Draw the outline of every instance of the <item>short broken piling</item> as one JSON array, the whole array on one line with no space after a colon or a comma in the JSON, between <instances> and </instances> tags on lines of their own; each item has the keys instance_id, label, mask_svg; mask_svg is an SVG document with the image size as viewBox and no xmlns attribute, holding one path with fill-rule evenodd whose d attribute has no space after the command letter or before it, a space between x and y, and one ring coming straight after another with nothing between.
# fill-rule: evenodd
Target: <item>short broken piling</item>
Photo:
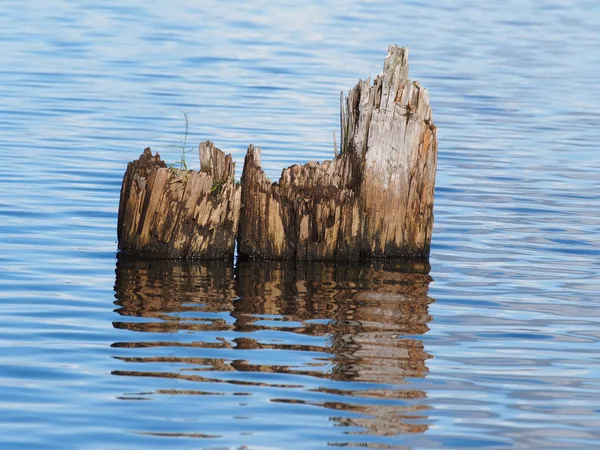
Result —
<instances>
[{"instance_id":1,"label":"short broken piling","mask_svg":"<svg viewBox=\"0 0 600 450\"><path fill-rule=\"evenodd\" d=\"M138 160L129 163L122 183L118 220L119 249L128 254L145 258L164 259L186 259L195 258L212 259L233 257L240 207L240 187L234 182L235 166L230 155L226 155L209 141L200 144L201 171L185 171L167 167L158 154L152 155L150 148L146 148Z\"/></svg>"}]
</instances>

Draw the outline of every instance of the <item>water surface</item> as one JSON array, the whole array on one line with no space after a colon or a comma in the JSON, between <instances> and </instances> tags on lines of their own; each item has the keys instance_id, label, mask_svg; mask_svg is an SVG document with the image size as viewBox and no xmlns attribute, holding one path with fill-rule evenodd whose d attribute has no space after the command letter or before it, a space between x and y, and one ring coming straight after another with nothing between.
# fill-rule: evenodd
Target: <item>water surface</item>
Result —
<instances>
[{"instance_id":1,"label":"water surface","mask_svg":"<svg viewBox=\"0 0 600 450\"><path fill-rule=\"evenodd\" d=\"M84 2L3 1L0 7L0 430L0 448L320 448L330 446L369 446L375 448L591 449L600 441L600 172L599 3L591 1L513 1L475 5L470 2L269 2ZM333 156L332 133L338 130L338 92L380 72L388 44L410 45L411 76L429 89L439 141L434 233L429 264L324 265L126 262L116 259L116 222L120 183L127 163L149 145L171 163L179 156L165 145L178 144L185 130L182 109L190 115L190 144L210 139L240 162L249 143L262 146L265 170L274 179L285 165ZM195 153L188 154L190 165L198 164Z\"/></svg>"}]
</instances>

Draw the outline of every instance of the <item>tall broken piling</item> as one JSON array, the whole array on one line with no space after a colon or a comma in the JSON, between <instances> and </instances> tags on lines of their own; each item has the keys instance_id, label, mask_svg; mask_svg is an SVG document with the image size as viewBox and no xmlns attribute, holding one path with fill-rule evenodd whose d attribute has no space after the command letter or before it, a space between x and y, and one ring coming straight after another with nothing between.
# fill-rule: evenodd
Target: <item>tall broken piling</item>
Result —
<instances>
[{"instance_id":1,"label":"tall broken piling","mask_svg":"<svg viewBox=\"0 0 600 450\"><path fill-rule=\"evenodd\" d=\"M361 81L349 94L342 106L343 151L354 155L361 165L359 194L361 211L362 253L368 256L402 257L407 256L427 256L429 252L433 222L434 187L437 161L437 137L436 128L433 124L428 92L417 82L411 82L408 78L408 50L394 46L389 49L384 65L384 73L376 78L371 87L368 81Z\"/></svg>"},{"instance_id":2,"label":"tall broken piling","mask_svg":"<svg viewBox=\"0 0 600 450\"><path fill-rule=\"evenodd\" d=\"M207 163L202 163L202 173L191 172L185 185L173 191L165 177L174 182L187 175L174 173L156 163L151 170L148 165L153 157L149 152L130 165L124 179L119 217L119 248L127 252L157 258L186 257L208 258L233 254L233 240L237 238L239 256L260 259L326 260L355 260L373 258L424 258L429 254L433 221L433 199L437 157L437 139L427 92L419 83L408 80L408 52L405 48L389 47L383 71L374 81L360 81L341 101L341 151L333 160L296 165L284 169L278 182L273 184L262 171L260 148L250 145L245 158L240 189L232 182L233 171L228 169L204 182L195 179L209 170ZM221 197L210 197L215 181L217 181ZM145 225L143 210L149 211L153 225ZM154 169L162 175L152 175ZM224 156L215 156L215 162Z\"/></svg>"}]
</instances>

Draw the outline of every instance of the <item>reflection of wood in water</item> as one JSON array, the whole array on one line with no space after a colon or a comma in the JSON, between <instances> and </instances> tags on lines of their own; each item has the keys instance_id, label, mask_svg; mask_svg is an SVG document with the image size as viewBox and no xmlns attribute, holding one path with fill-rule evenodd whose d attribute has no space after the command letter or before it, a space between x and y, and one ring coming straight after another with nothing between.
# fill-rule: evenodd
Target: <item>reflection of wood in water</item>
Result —
<instances>
[{"instance_id":1,"label":"reflection of wood in water","mask_svg":"<svg viewBox=\"0 0 600 450\"><path fill-rule=\"evenodd\" d=\"M240 298L232 314L236 317L236 324L243 330L252 331L258 314L281 315L292 321L305 321L325 318L328 323L310 324L297 332L310 334L331 335L331 345L328 350L334 354L335 366L331 374L333 379L394 383L402 382L404 376L422 376L426 371L425 361L429 356L424 352L421 340L401 339L404 334L422 334L428 331L427 323L430 319L427 310L431 299L426 295L430 278L425 272L426 267L419 267L421 272L407 272L405 267L395 265L372 264L368 266L347 266L325 265L295 267L254 265L240 267L237 286Z\"/></svg>"},{"instance_id":2,"label":"reflection of wood in water","mask_svg":"<svg viewBox=\"0 0 600 450\"><path fill-rule=\"evenodd\" d=\"M223 262L189 264L169 262L121 262L117 265L115 291L120 316L135 316L143 320L113 322L115 327L135 331L157 333L172 333L185 330L196 334L193 342L119 342L112 346L121 348L186 346L201 349L240 349L240 359L221 358L158 356L119 356L118 359L132 363L179 364L186 368L177 372L153 372L141 370L113 371L118 375L176 378L192 381L287 387L299 386L264 382L222 379L219 374L226 372L260 372L300 375L333 380L408 386L406 378L423 377L427 372L426 361L429 357L421 340L402 336L425 334L428 330L428 305L433 300L426 295L430 280L426 264L407 266L389 263L374 263L367 265L288 264L279 262L241 263L235 268ZM359 426L369 434L391 434L425 431L426 425L408 423L407 418L415 419L415 411L426 407L406 401L426 397L423 391L404 389L375 389L369 384L370 389L352 392L322 389L326 392L347 397L344 402L323 402L318 405L325 408L365 414L362 418L336 417L332 419L343 425ZM324 355L309 364L292 361L287 365L265 364L255 360L254 349L311 352ZM264 341L251 335L262 330L278 331L290 336L283 341ZM378 405L352 404L354 396L395 400L392 404ZM320 337L316 344L294 343L294 334ZM272 401L293 402L286 398ZM230 336L241 331L245 336Z\"/></svg>"}]
</instances>

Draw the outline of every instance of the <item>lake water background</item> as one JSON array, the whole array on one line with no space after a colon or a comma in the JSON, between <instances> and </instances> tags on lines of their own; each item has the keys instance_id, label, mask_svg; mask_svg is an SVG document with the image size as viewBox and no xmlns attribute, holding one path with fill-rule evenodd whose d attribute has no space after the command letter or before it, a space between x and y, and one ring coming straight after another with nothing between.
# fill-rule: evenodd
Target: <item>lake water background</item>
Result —
<instances>
[{"instance_id":1,"label":"lake water background","mask_svg":"<svg viewBox=\"0 0 600 450\"><path fill-rule=\"evenodd\" d=\"M271 2L3 1L0 5L0 441L1 449L254 448L315 448L329 446L367 446L377 448L600 449L600 4L594 1L420 2ZM299 265L276 263L116 263L116 223L120 184L127 163L149 145L171 163L179 159L176 151L162 147L178 143L186 128L181 110L188 112L192 147L209 138L240 162L249 143L262 146L264 167L274 180L285 165L333 157L332 133L338 130L338 92L380 72L388 44L410 46L410 77L429 89L439 143L433 242L429 264ZM188 156L191 165L198 164L195 151Z\"/></svg>"}]
</instances>

